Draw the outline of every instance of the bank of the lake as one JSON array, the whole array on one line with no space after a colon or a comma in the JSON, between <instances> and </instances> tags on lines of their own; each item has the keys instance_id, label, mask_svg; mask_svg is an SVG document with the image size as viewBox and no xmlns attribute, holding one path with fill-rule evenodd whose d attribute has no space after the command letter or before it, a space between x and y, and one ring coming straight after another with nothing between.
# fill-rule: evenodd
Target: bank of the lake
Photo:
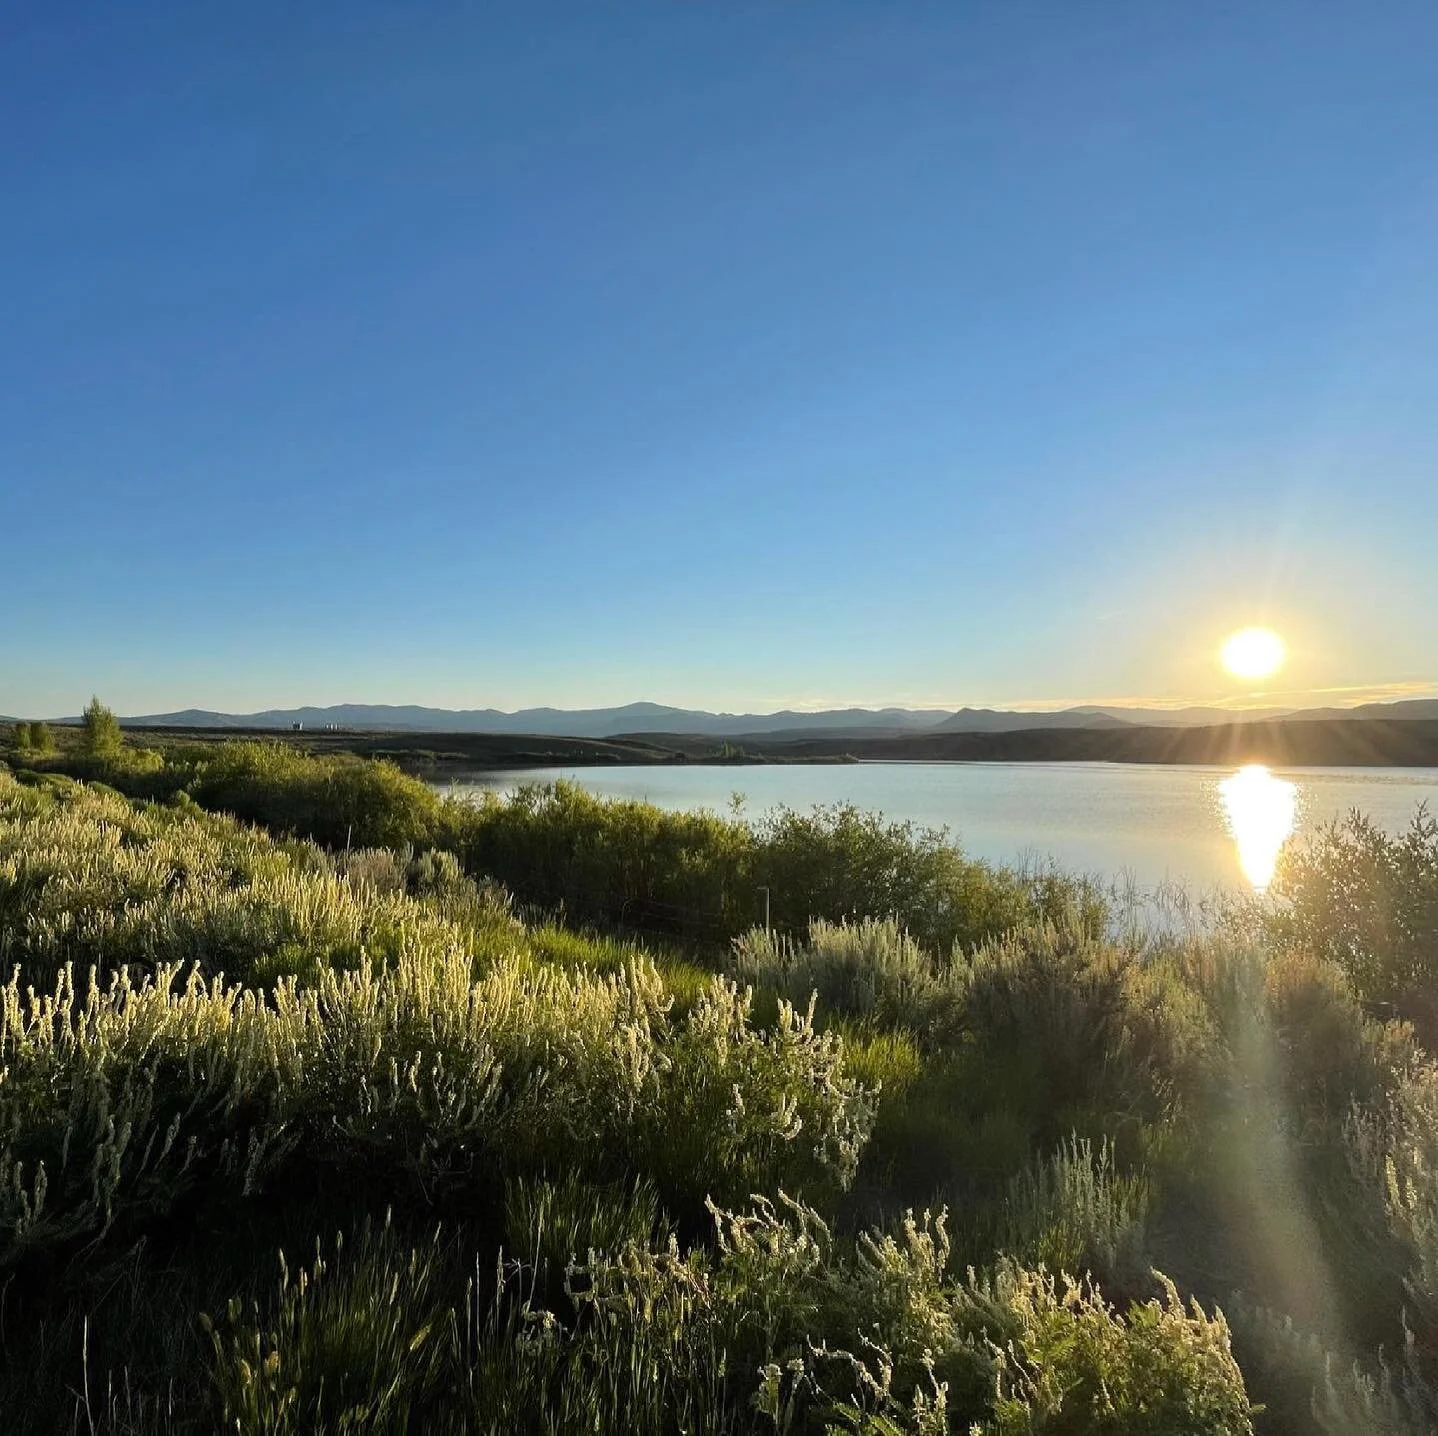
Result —
<instances>
[{"instance_id":1,"label":"bank of the lake","mask_svg":"<svg viewBox=\"0 0 1438 1436\"><path fill-rule=\"evenodd\" d=\"M644 799L665 808L726 810L738 794L751 817L783 804L798 809L843 801L926 826L948 826L968 854L998 862L1045 861L1110 878L1128 876L1145 889L1174 880L1197 892L1216 887L1244 890L1264 867L1264 850L1359 809L1386 830L1399 831L1423 802L1438 812L1438 768L1274 768L1268 782L1229 782L1239 770L1230 767L1088 763L865 762L838 766L781 765L739 768L703 765L572 767L468 774L439 786L447 793L510 791L523 783L566 777L601 796Z\"/></svg>"},{"instance_id":2,"label":"bank of the lake","mask_svg":"<svg viewBox=\"0 0 1438 1436\"><path fill-rule=\"evenodd\" d=\"M637 766L699 763L725 766L831 764L873 761L1178 764L1235 767L1256 761L1271 765L1382 768L1438 767L1438 721L1373 717L1312 719L1299 716L1276 720L1240 720L1205 726L1138 726L1020 729L1009 731L924 731L905 733L866 729L720 736L664 732L628 733L599 738L507 733L446 732L425 730L227 728L135 725L127 728L134 742L161 750L242 739L272 741L319 755L347 753L388 759L411 773L445 778L479 770ZM0 723L0 743L8 736Z\"/></svg>"}]
</instances>

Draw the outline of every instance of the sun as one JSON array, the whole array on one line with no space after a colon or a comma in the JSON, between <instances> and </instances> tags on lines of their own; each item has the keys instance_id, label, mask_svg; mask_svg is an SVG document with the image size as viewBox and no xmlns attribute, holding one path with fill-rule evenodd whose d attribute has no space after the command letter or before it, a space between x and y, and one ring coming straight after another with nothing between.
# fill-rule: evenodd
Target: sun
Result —
<instances>
[{"instance_id":1,"label":"sun","mask_svg":"<svg viewBox=\"0 0 1438 1436\"><path fill-rule=\"evenodd\" d=\"M1221 660L1225 668L1236 677L1249 680L1267 678L1279 670L1286 657L1285 645L1277 633L1267 627L1247 627L1232 634L1224 643L1220 651Z\"/></svg>"}]
</instances>

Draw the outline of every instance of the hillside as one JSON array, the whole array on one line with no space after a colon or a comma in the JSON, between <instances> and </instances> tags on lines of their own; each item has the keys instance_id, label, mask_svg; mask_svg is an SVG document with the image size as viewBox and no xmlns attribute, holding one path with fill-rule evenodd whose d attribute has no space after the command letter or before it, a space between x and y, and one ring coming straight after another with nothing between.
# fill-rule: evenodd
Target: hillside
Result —
<instances>
[{"instance_id":1,"label":"hillside","mask_svg":"<svg viewBox=\"0 0 1438 1436\"><path fill-rule=\"evenodd\" d=\"M754 740L753 750L773 757L822 758L843 754L869 760L1033 762L1097 762L1235 765L1250 762L1293 765L1368 766L1438 766L1438 720L1288 718L1182 728L1150 726L1112 728L1034 729L988 733L934 733L889 737L806 738L792 741Z\"/></svg>"},{"instance_id":2,"label":"hillside","mask_svg":"<svg viewBox=\"0 0 1438 1436\"><path fill-rule=\"evenodd\" d=\"M1117 725L1104 728L1055 727L983 732L848 730L740 734L730 738L660 731L631 733L603 739L556 735L410 731L332 731L189 727L126 728L141 742L164 751L181 745L261 737L315 753L347 753L390 759L416 772L679 763L802 763L856 761L1088 762L1237 765L1245 762L1329 766L1438 766L1438 720L1304 718L1213 724L1189 728Z\"/></svg>"}]
</instances>

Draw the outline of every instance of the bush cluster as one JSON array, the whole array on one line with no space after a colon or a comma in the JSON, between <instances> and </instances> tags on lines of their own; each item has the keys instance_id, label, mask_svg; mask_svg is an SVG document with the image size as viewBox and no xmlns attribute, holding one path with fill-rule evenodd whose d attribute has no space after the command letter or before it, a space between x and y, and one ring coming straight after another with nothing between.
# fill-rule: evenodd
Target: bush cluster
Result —
<instances>
[{"instance_id":1,"label":"bush cluster","mask_svg":"<svg viewBox=\"0 0 1438 1436\"><path fill-rule=\"evenodd\" d=\"M733 939L767 915L773 929L798 936L817 918L833 923L898 917L911 935L935 950L968 947L1021 924L1065 920L1097 933L1107 922L1107 905L1094 885L1045 872L1021 873L963 857L942 830L921 829L845 804L804 813L781 808L754 823L707 813L670 813L647 803L601 800L569 782L531 786L512 796L487 795L459 820L460 844L470 870L491 874L528 900L562 911L573 921L658 928L696 939Z\"/></svg>"},{"instance_id":2,"label":"bush cluster","mask_svg":"<svg viewBox=\"0 0 1438 1436\"><path fill-rule=\"evenodd\" d=\"M531 786L505 798L491 793L473 804L442 800L432 788L384 761L312 756L280 743L227 742L172 748L164 754L119 747L34 761L43 769L103 781L132 797L171 801L182 794L201 807L335 849L437 849L454 853L471 876L492 878L529 904L577 923L669 934L721 946L755 924L767 908L775 927L799 935L816 916L833 922L899 916L913 936L937 950L973 945L1023 923L1064 920L1098 933L1108 920L1107 903L1094 884L1049 872L1020 873L963 857L944 831L920 829L845 804L804 814L782 809L754 823L707 813L670 813L647 803L601 800L567 781Z\"/></svg>"},{"instance_id":3,"label":"bush cluster","mask_svg":"<svg viewBox=\"0 0 1438 1436\"><path fill-rule=\"evenodd\" d=\"M225 744L160 756L129 748L25 762L0 788L0 1181L0 1409L14 1432L537 1432L1064 1433L1428 1432L1438 1418L1438 1085L1425 1006L1434 923L1427 819L1395 839L1355 821L1292 856L1276 900L1185 936L1114 934L1086 884L970 864L941 838L843 809L749 823L597 801L561 784L465 809L379 763L308 758L272 745ZM667 932L657 953L613 928ZM755 926L755 891L768 886L770 925Z\"/></svg>"},{"instance_id":4,"label":"bush cluster","mask_svg":"<svg viewBox=\"0 0 1438 1436\"><path fill-rule=\"evenodd\" d=\"M1275 885L1280 902L1269 919L1276 942L1327 958L1341 969L1359 997L1414 1022L1428 1039L1438 1039L1438 818L1420 809L1405 832L1394 838L1359 813L1331 826L1318 840L1295 848L1283 855Z\"/></svg>"},{"instance_id":5,"label":"bush cluster","mask_svg":"<svg viewBox=\"0 0 1438 1436\"><path fill-rule=\"evenodd\" d=\"M170 1211L194 1183L232 1183L258 1190L298 1159L369 1177L391 1171L407 1190L432 1193L556 1165L646 1173L677 1207L787 1181L802 1189L850 1179L871 1120L869 1097L844 1071L841 1043L788 1006L768 1032L751 1026L747 997L717 977L689 1012L677 1017L659 971L643 960L614 975L590 975L533 960L517 927L495 928L483 952L474 932L406 908L406 899L351 896L332 874L304 873L253 837L258 882L232 887L221 905L149 893L164 863L187 860L207 890L216 880L191 822L167 824L163 851L126 845L124 826L109 827L121 800L84 794L77 802L33 809L0 827L12 848L10 895L28 889L50 919L37 934L26 920L0 928L10 953L39 947L48 970L76 930L84 947L113 959L119 937L140 948L154 929L162 946L202 943L217 931L248 957L277 933L306 953L302 983L289 974L260 989L163 960L139 977L128 963L77 980L67 960L49 991L36 991L21 964L0 999L0 1267L35 1251L95 1238L146 1213ZM68 868L57 859L56 836L88 821L95 844L77 844Z\"/></svg>"},{"instance_id":6,"label":"bush cluster","mask_svg":"<svg viewBox=\"0 0 1438 1436\"><path fill-rule=\"evenodd\" d=\"M340 1243L295 1272L284 1265L276 1294L246 1309L237 1303L208 1325L219 1408L230 1429L257 1431L629 1432L647 1436L676 1432L1052 1433L1075 1431L1234 1436L1252 1432L1252 1413L1221 1317L1184 1304L1170 1284L1155 1298L1117 1311L1090 1285L1002 1263L990 1277L951 1275L944 1215L908 1216L892 1230L865 1233L854 1246L837 1242L817 1211L781 1196L739 1212L714 1209L714 1241L687 1249L627 1236L575 1258L553 1297L541 1298L531 1265L503 1258L492 1289L446 1283L439 1242L406 1249L387 1228L367 1227L349 1251ZM618 1233L627 1225L622 1204L607 1225Z\"/></svg>"}]
</instances>

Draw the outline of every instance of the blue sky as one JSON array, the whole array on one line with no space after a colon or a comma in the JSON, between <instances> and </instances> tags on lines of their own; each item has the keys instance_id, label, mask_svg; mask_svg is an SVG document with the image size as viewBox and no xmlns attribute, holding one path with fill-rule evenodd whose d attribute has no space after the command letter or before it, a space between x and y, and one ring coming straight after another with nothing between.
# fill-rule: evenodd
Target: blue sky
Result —
<instances>
[{"instance_id":1,"label":"blue sky","mask_svg":"<svg viewBox=\"0 0 1438 1436\"><path fill-rule=\"evenodd\" d=\"M11 6L0 29L0 713L72 712L94 689L123 712L356 700L503 707L654 700L714 708L1244 698L1212 661L1226 631L1259 620L1283 631L1293 657L1275 692L1339 698L1435 690L1438 655L1438 7L1431 5L640 4L353 4Z\"/></svg>"}]
</instances>

